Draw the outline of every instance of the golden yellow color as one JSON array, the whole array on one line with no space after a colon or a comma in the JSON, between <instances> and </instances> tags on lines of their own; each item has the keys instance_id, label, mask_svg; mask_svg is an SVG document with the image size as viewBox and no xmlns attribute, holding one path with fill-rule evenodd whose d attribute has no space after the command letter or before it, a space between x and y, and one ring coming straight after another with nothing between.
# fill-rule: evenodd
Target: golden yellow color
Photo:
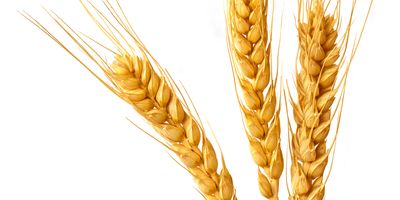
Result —
<instances>
[{"instance_id":1,"label":"golden yellow color","mask_svg":"<svg viewBox=\"0 0 400 200\"><path fill-rule=\"evenodd\" d=\"M234 195L234 191L232 179L224 164L222 167L222 171L217 173L218 161L215 150L204 133L204 130L187 109L186 105L182 103L177 96L176 91L171 89L171 84L167 78L159 75L155 71L152 65L145 55L141 57L126 54L124 55L116 55L114 61L107 70L107 76L111 77L115 84L116 88L115 93L134 107L138 113L144 117L162 137L166 139L164 144L179 157L181 162L192 175L198 185L199 190L209 199L213 198L230 200Z\"/></svg>"},{"instance_id":2,"label":"golden yellow color","mask_svg":"<svg viewBox=\"0 0 400 200\"><path fill-rule=\"evenodd\" d=\"M228 0L227 21L228 43L235 80L240 107L242 111L246 134L250 144L250 152L254 160L258 167L258 177L259 189L262 195L269 199L278 199L279 179L283 170L283 158L280 146L280 130L279 107L276 96L276 80L272 80L270 61L270 44L267 27L267 15L268 5L267 1L261 0Z\"/></svg>"},{"instance_id":3,"label":"golden yellow color","mask_svg":"<svg viewBox=\"0 0 400 200\"><path fill-rule=\"evenodd\" d=\"M22 13L26 18L46 34L78 61L107 88L130 105L157 134L151 134L132 122L136 126L169 150L178 164L191 174L201 195L208 200L236 200L236 192L232 178L226 166L222 152L219 160L214 147L205 133L205 129L190 99L181 92L186 92L183 87L177 86L167 71L161 67L148 51L134 31L117 0L113 3L103 0L107 13L103 12L91 2L80 2L111 45L110 47L74 30L55 13L46 10L54 21L84 55L84 58L76 54L40 23L27 13ZM360 34L355 38L352 49L348 51L350 31L353 21L354 2L346 28L341 34L340 0L334 5L333 1L314 0L299 0L298 27L299 46L298 59L299 66L296 72L295 81L297 98L293 98L288 86L284 91L286 109L288 100L293 109L293 118L296 126L293 130L288 115L289 145L291 162L290 171L291 183L290 200L323 200L325 193L325 185L330 172L326 168L336 143L336 138L340 120L348 72L362 35L369 10ZM278 200L279 182L284 166L281 144L280 109L280 99L277 99L277 72L275 78L271 74L271 30L268 30L267 22L268 0L228 0L226 13L228 44L237 96L242 114L251 155L257 167L258 185L261 194L266 198ZM332 143L328 145L327 140L332 127L336 127ZM331 13L328 9L328 4L334 8Z\"/></svg>"},{"instance_id":4,"label":"golden yellow color","mask_svg":"<svg viewBox=\"0 0 400 200\"><path fill-rule=\"evenodd\" d=\"M355 3L353 3L349 21L343 35L339 37L340 1L338 1L332 14L329 14L326 1L320 0L300 0L298 20L298 34L300 47L298 56L301 67L298 70L295 77L295 81L297 93L297 101L296 103L290 95L290 102L293 108L294 115L294 120L297 126L295 133L291 132L291 157L292 161L290 170L292 189L289 199L294 200L301 200L305 199L320 200L324 199L326 178L324 180L324 175L325 169L328 163L330 154L336 142L336 132L332 144L327 145L327 137L330 131L331 127L336 127L336 131L339 126L345 88L349 67L357 48L360 38L356 38L350 57L346 62L346 53L349 43L350 30ZM333 119L336 115L338 119L337 124L333 124ZM343 69L343 75L338 74ZM339 99L335 105L335 99Z\"/></svg>"},{"instance_id":5,"label":"golden yellow color","mask_svg":"<svg viewBox=\"0 0 400 200\"><path fill-rule=\"evenodd\" d=\"M197 115L195 110L191 109L177 86L166 71L158 65L157 61L152 57L131 27L117 0L116 6L105 0L106 6L112 17L108 19L105 14L100 12L98 8L91 3L82 3L85 9L108 39L114 44L113 49L100 44L104 48L113 55L113 62L108 62L90 44L93 40L76 32L54 13L48 11L49 14L60 27L97 66L104 74L107 80L102 79L84 62L45 28L27 13L23 15L49 36L76 59L110 90L133 107L154 129L162 138L157 138L141 129L162 144L177 156L177 162L192 175L198 187L199 192L207 199L218 200L229 200L236 199L235 191L232 178L226 166L222 155L222 165L218 171L219 162L214 148L205 134L204 128Z\"/></svg>"}]
</instances>

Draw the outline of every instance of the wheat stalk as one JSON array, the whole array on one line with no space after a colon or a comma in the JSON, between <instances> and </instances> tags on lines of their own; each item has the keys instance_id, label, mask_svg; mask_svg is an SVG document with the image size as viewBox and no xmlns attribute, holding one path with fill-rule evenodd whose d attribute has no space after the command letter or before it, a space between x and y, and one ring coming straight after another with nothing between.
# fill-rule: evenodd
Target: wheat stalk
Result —
<instances>
[{"instance_id":1,"label":"wheat stalk","mask_svg":"<svg viewBox=\"0 0 400 200\"><path fill-rule=\"evenodd\" d=\"M213 146L207 137L198 116L194 114L179 89L169 75L156 61L149 53L132 28L125 16L118 1L116 1L117 6L113 5L108 1L104 1L105 6L113 17L109 18L95 6L91 3L85 3L81 1L85 9L108 39L113 43L116 50L112 50L90 38L76 32L58 16L54 12L47 11L53 19L78 46L104 73L108 80L103 80L99 75L46 29L46 28L27 13L22 13L25 17L43 31L81 63L100 81L115 94L132 106L154 129L162 138L151 136L162 144L177 156L179 164L191 174L197 184L199 191L205 199L231 200L236 198L232 177L227 169L222 156L222 166L220 172L218 168L219 162ZM115 59L111 62L107 62L89 42L95 42L105 48Z\"/></svg>"},{"instance_id":2,"label":"wheat stalk","mask_svg":"<svg viewBox=\"0 0 400 200\"><path fill-rule=\"evenodd\" d=\"M346 54L349 44L349 40L350 30L355 3L354 0L350 15L350 19L342 36L339 37L340 2L338 1L332 15L327 13L328 3L322 0L310 0L305 3L301 0L299 4L298 27L298 32L300 48L299 53L299 60L301 66L296 75L296 85L298 101L294 102L291 95L290 99L293 109L295 122L297 126L295 133L291 132L291 179L293 192L288 199L304 199L323 200L325 193L325 185L328 178L324 179L324 173L332 150L335 146L342 108L346 82L350 65L359 43L361 36L355 41L350 57L349 62L346 62ZM335 116L338 118L335 135L331 145L327 145L327 137L331 129L334 125L333 120ZM341 70L345 71L342 76L338 75ZM333 103L338 99L336 104Z\"/></svg>"},{"instance_id":3,"label":"wheat stalk","mask_svg":"<svg viewBox=\"0 0 400 200\"><path fill-rule=\"evenodd\" d=\"M250 151L254 161L258 166L258 183L261 194L265 197L271 199L278 199L279 179L283 169L283 158L280 146L280 132L279 107L276 99L276 83L271 80L270 51L270 43L268 39L267 18L268 2L263 0L228 0L227 17L228 47L230 54L235 80L236 89L241 110L242 110L246 134L250 144Z\"/></svg>"}]
</instances>

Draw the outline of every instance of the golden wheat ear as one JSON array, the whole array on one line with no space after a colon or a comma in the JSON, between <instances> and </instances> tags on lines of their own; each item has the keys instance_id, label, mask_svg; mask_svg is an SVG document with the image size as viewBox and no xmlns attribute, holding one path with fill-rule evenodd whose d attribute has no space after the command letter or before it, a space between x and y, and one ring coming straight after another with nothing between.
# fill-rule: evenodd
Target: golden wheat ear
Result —
<instances>
[{"instance_id":1,"label":"golden wheat ear","mask_svg":"<svg viewBox=\"0 0 400 200\"><path fill-rule=\"evenodd\" d=\"M268 1L262 0L255 0L251 1L243 0L228 0L226 15L228 40L227 40L235 83L236 92L242 113L246 134L250 144L250 152L258 168L258 183L261 194L268 199L278 199L279 180L283 170L283 158L280 143L280 134L279 103L276 96L276 88L277 76L273 78L271 71L271 57L270 42L271 38L268 32L267 21Z\"/></svg>"},{"instance_id":2,"label":"golden wheat ear","mask_svg":"<svg viewBox=\"0 0 400 200\"><path fill-rule=\"evenodd\" d=\"M135 109L143 118L159 135L152 135L140 127L139 128L166 147L176 157L176 161L192 175L197 185L199 192L207 199L229 200L236 199L235 191L232 178L226 166L222 155L219 161L214 147L207 136L198 115L191 102L182 93L181 88L177 86L171 77L157 62L148 51L130 25L118 1L112 2L105 0L103 2L107 12L102 12L94 3L81 1L82 5L101 31L113 45L108 47L93 39L74 30L54 12L46 10L55 23L62 29L85 55L80 55L75 53L56 37L44 26L26 12L20 13L27 19L51 38L77 60L105 86ZM112 62L108 62L100 53L100 49L110 53ZM83 61L83 58L89 58L92 64ZM103 73L95 73L96 69L100 69ZM222 166L218 165L222 160Z\"/></svg>"},{"instance_id":3,"label":"golden wheat ear","mask_svg":"<svg viewBox=\"0 0 400 200\"><path fill-rule=\"evenodd\" d=\"M288 94L288 100L293 109L294 124L298 127L293 129L289 126L290 136L291 167L290 171L292 190L289 199L311 199L320 200L324 199L326 182L331 169L325 170L332 152L334 152L342 108L346 83L351 62L355 54L371 8L372 1L360 35L353 44L349 43L350 37L350 29L353 23L353 17L355 6L355 1L353 1L349 20L342 34L340 31L341 13L340 14L341 1L337 0L335 5L330 1L326 2L322 0L299 0L298 22L299 52L298 58L300 66L296 71L295 81L297 96L297 100L293 97L287 86L285 94ZM332 143L327 145L328 133L334 132ZM353 47L350 55L346 54L347 50L352 45ZM324 179L324 172L328 173ZM329 10L333 10L330 14Z\"/></svg>"}]
</instances>

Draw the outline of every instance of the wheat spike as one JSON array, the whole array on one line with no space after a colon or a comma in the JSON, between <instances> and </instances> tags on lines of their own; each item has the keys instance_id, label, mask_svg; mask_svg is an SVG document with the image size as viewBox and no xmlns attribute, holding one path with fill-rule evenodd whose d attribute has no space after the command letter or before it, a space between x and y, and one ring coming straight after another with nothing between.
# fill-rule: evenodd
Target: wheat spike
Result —
<instances>
[{"instance_id":1,"label":"wheat spike","mask_svg":"<svg viewBox=\"0 0 400 200\"><path fill-rule=\"evenodd\" d=\"M204 129L198 117L189 106L179 89L166 71L152 57L131 27L117 0L113 5L108 1L103 1L112 18L108 17L90 2L81 2L85 9L100 29L110 40L115 45L114 50L101 45L109 51L113 57L113 61L108 63L90 43L94 41L77 33L71 28L59 17L55 13L47 11L54 20L78 46L104 73L107 80L103 80L97 73L54 36L42 25L28 14L24 13L23 15L60 45L75 58L109 89L133 107L154 129L162 137L158 138L150 135L175 154L180 165L186 169L193 177L198 187L199 191L205 199L228 200L236 199L235 191L232 178L226 166L222 156L222 163L221 170L217 170L219 163L215 149L206 135Z\"/></svg>"},{"instance_id":2,"label":"wheat spike","mask_svg":"<svg viewBox=\"0 0 400 200\"><path fill-rule=\"evenodd\" d=\"M277 105L276 90L276 83L271 80L270 51L270 44L267 27L267 17L268 3L264 0L228 0L227 15L228 48L230 53L231 61L235 78L236 90L243 116L246 134L250 144L250 151L254 161L258 166L258 182L260 191L263 196L269 199L278 199L279 179L283 170L283 158L280 143L280 133L279 106Z\"/></svg>"},{"instance_id":3,"label":"wheat spike","mask_svg":"<svg viewBox=\"0 0 400 200\"><path fill-rule=\"evenodd\" d=\"M294 200L301 199L323 200L325 193L325 185L324 172L329 160L330 153L336 142L337 131L331 145L327 145L327 137L330 130L334 125L332 121L336 115L339 119L335 127L339 126L345 88L349 67L357 48L360 38L355 43L350 57L349 62L345 63L346 51L348 47L350 30L355 3L354 0L349 22L342 36L339 37L340 2L339 0L332 14L328 14L327 5L324 0L309 0L305 2L300 0L299 6L298 27L298 34L300 47L299 54L299 60L301 66L296 75L296 86L298 101L294 102L292 97L289 98L293 108L295 122L297 126L295 133L291 132L291 178L293 194L290 194L290 199ZM340 76L339 72L344 69L344 75ZM334 104L336 98L338 103Z\"/></svg>"}]
</instances>

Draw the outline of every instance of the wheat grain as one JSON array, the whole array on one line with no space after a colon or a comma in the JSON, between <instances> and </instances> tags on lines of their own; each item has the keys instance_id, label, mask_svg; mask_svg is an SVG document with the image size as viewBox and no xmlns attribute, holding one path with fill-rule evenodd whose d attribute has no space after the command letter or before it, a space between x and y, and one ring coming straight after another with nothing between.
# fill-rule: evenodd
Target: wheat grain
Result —
<instances>
[{"instance_id":1,"label":"wheat grain","mask_svg":"<svg viewBox=\"0 0 400 200\"><path fill-rule=\"evenodd\" d=\"M165 70L160 67L144 46L131 27L117 0L117 6L113 5L108 1L104 2L112 17L109 18L91 3L82 3L85 9L94 20L97 25L115 46L116 51L108 49L112 54L115 60L111 63L107 62L89 43L87 39L78 34L54 13L48 12L55 21L72 39L78 46L104 73L108 81L102 79L84 62L55 37L43 26L29 15L25 13L24 16L59 44L82 64L97 78L114 93L131 105L154 129L162 137L158 140L179 158L179 162L193 177L201 194L207 199L229 200L236 199L235 191L232 178L225 164L222 155L222 166L220 172L218 168L219 162L214 148L205 134L204 128L200 122L198 116L195 116L178 88Z\"/></svg>"},{"instance_id":2,"label":"wheat grain","mask_svg":"<svg viewBox=\"0 0 400 200\"><path fill-rule=\"evenodd\" d=\"M268 6L267 1L261 0L228 0L227 20L228 44L237 87L237 91L240 107L242 111L245 124L245 129L250 145L250 151L254 161L258 166L258 182L260 191L263 196L270 199L278 199L279 179L283 169L283 158L280 146L280 129L279 110L276 98L276 84L271 79L270 52L270 43L268 39L267 22L267 14Z\"/></svg>"}]
</instances>

